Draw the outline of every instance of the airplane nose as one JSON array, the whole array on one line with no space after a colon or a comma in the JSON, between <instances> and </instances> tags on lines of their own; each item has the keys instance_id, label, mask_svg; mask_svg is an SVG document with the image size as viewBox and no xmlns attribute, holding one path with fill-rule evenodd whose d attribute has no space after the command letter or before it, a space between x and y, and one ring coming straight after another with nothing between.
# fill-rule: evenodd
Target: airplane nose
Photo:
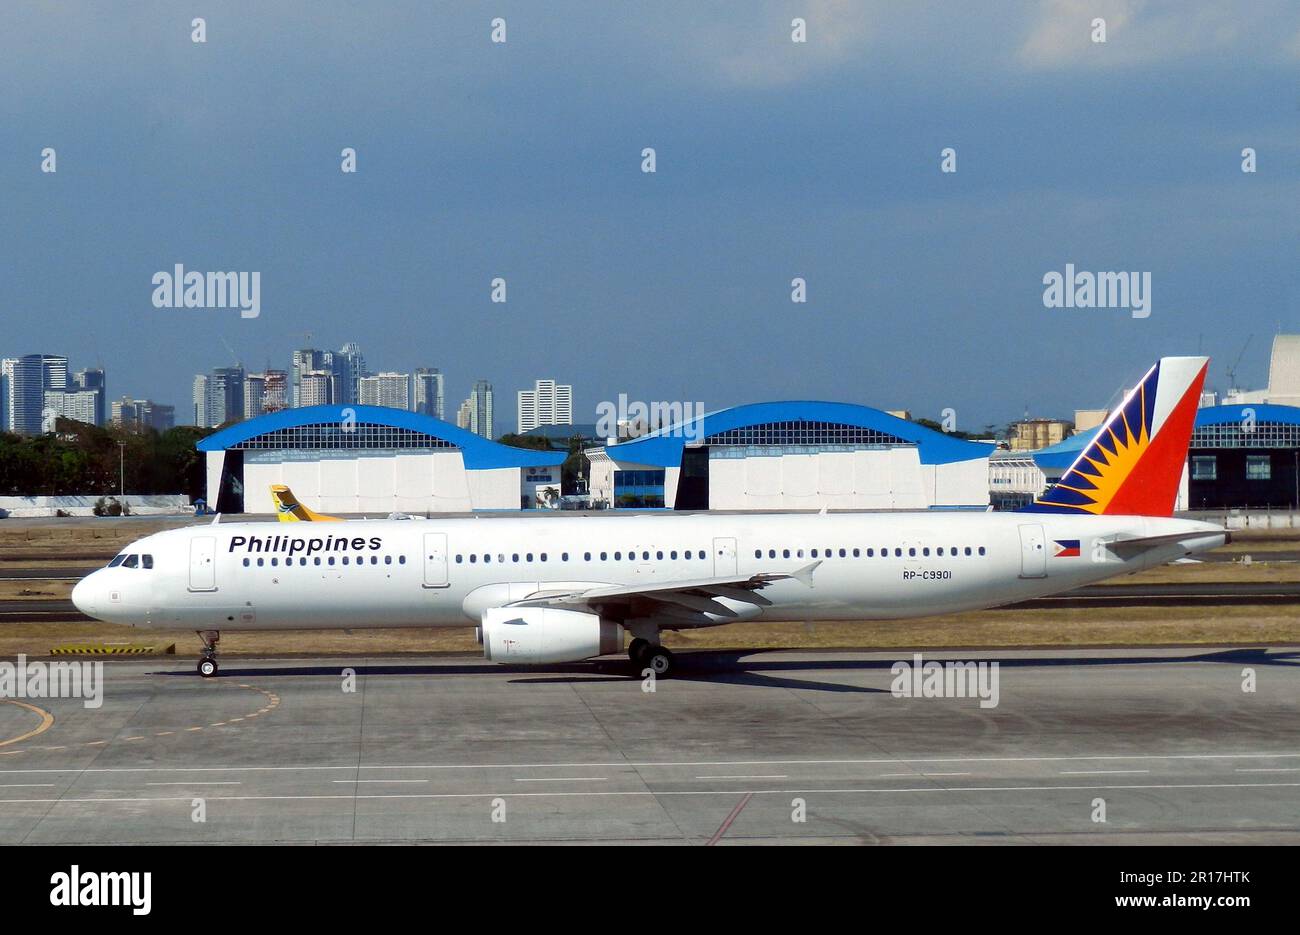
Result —
<instances>
[{"instance_id":1,"label":"airplane nose","mask_svg":"<svg viewBox=\"0 0 1300 935\"><path fill-rule=\"evenodd\" d=\"M98 608L95 596L98 589L96 583L92 581L94 574L84 578L75 585L71 594L71 599L77 609L84 614L91 617L98 617Z\"/></svg>"}]
</instances>

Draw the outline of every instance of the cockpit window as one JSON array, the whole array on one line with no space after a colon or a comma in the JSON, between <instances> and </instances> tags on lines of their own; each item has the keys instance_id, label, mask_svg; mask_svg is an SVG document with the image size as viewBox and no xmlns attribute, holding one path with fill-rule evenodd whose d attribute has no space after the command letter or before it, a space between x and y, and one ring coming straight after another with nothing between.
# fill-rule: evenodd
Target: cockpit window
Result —
<instances>
[{"instance_id":1,"label":"cockpit window","mask_svg":"<svg viewBox=\"0 0 1300 935\"><path fill-rule=\"evenodd\" d=\"M145 554L141 556L142 566L145 569L153 569L153 556L150 554Z\"/></svg>"},{"instance_id":2,"label":"cockpit window","mask_svg":"<svg viewBox=\"0 0 1300 935\"><path fill-rule=\"evenodd\" d=\"M133 554L127 556L122 564L122 567L127 568L134 568L138 567L138 556Z\"/></svg>"},{"instance_id":3,"label":"cockpit window","mask_svg":"<svg viewBox=\"0 0 1300 935\"><path fill-rule=\"evenodd\" d=\"M111 560L107 567L110 568L117 567L123 563L127 556L120 553Z\"/></svg>"}]
</instances>

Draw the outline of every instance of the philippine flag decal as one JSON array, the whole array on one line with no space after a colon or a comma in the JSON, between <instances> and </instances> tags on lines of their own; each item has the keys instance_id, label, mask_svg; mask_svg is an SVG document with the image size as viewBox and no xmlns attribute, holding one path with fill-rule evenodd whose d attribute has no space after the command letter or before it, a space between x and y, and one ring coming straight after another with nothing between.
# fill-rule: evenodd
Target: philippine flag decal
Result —
<instances>
[{"instance_id":1,"label":"philippine flag decal","mask_svg":"<svg viewBox=\"0 0 1300 935\"><path fill-rule=\"evenodd\" d=\"M1080 540L1074 539L1068 540L1054 540L1055 550L1054 557L1076 557L1080 556Z\"/></svg>"}]
</instances>

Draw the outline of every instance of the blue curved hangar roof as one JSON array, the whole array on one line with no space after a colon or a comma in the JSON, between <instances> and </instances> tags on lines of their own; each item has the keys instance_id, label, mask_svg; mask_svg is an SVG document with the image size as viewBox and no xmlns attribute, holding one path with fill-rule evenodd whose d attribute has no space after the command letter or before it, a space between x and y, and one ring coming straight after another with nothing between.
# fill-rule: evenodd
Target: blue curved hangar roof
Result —
<instances>
[{"instance_id":1,"label":"blue curved hangar roof","mask_svg":"<svg viewBox=\"0 0 1300 935\"><path fill-rule=\"evenodd\" d=\"M699 439L711 446L796 447L802 445L819 445L865 447L916 446L922 464L943 464L989 457L993 450L991 445L965 441L869 407L846 403L815 401L787 401L749 404L709 413L633 440L605 447L609 457L625 462L664 467L680 466L686 442Z\"/></svg>"},{"instance_id":2,"label":"blue curved hangar roof","mask_svg":"<svg viewBox=\"0 0 1300 935\"><path fill-rule=\"evenodd\" d=\"M560 465L568 454L563 451L544 451L506 446L427 415L388 407L326 405L287 409L232 425L199 441L196 448L203 452L236 449L259 450L279 449L349 451L408 449L455 449L461 451L466 469L485 469Z\"/></svg>"},{"instance_id":3,"label":"blue curved hangar roof","mask_svg":"<svg viewBox=\"0 0 1300 935\"><path fill-rule=\"evenodd\" d=\"M1203 430L1218 426L1241 427L1251 418L1255 426L1266 425L1300 426L1300 407L1271 404L1234 404L1197 409L1190 447L1219 447L1224 441L1224 435ZM1060 443L1030 453L1035 462L1042 468L1068 468L1099 431L1099 426L1071 436ZM1257 444L1267 447L1271 441L1277 441L1260 434ZM1244 440L1248 443L1253 440L1248 432Z\"/></svg>"}]
</instances>

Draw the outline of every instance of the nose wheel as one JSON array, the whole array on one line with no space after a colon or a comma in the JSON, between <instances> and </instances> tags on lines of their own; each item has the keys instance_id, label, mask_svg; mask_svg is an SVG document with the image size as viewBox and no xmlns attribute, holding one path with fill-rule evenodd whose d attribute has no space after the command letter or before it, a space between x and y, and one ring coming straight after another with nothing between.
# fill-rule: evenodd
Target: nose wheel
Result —
<instances>
[{"instance_id":1,"label":"nose wheel","mask_svg":"<svg viewBox=\"0 0 1300 935\"><path fill-rule=\"evenodd\" d=\"M219 668L216 658L217 646L220 636L219 631L207 630L209 631L196 631L203 641L203 651L197 666L197 671L203 678L210 678L217 675Z\"/></svg>"}]
</instances>

